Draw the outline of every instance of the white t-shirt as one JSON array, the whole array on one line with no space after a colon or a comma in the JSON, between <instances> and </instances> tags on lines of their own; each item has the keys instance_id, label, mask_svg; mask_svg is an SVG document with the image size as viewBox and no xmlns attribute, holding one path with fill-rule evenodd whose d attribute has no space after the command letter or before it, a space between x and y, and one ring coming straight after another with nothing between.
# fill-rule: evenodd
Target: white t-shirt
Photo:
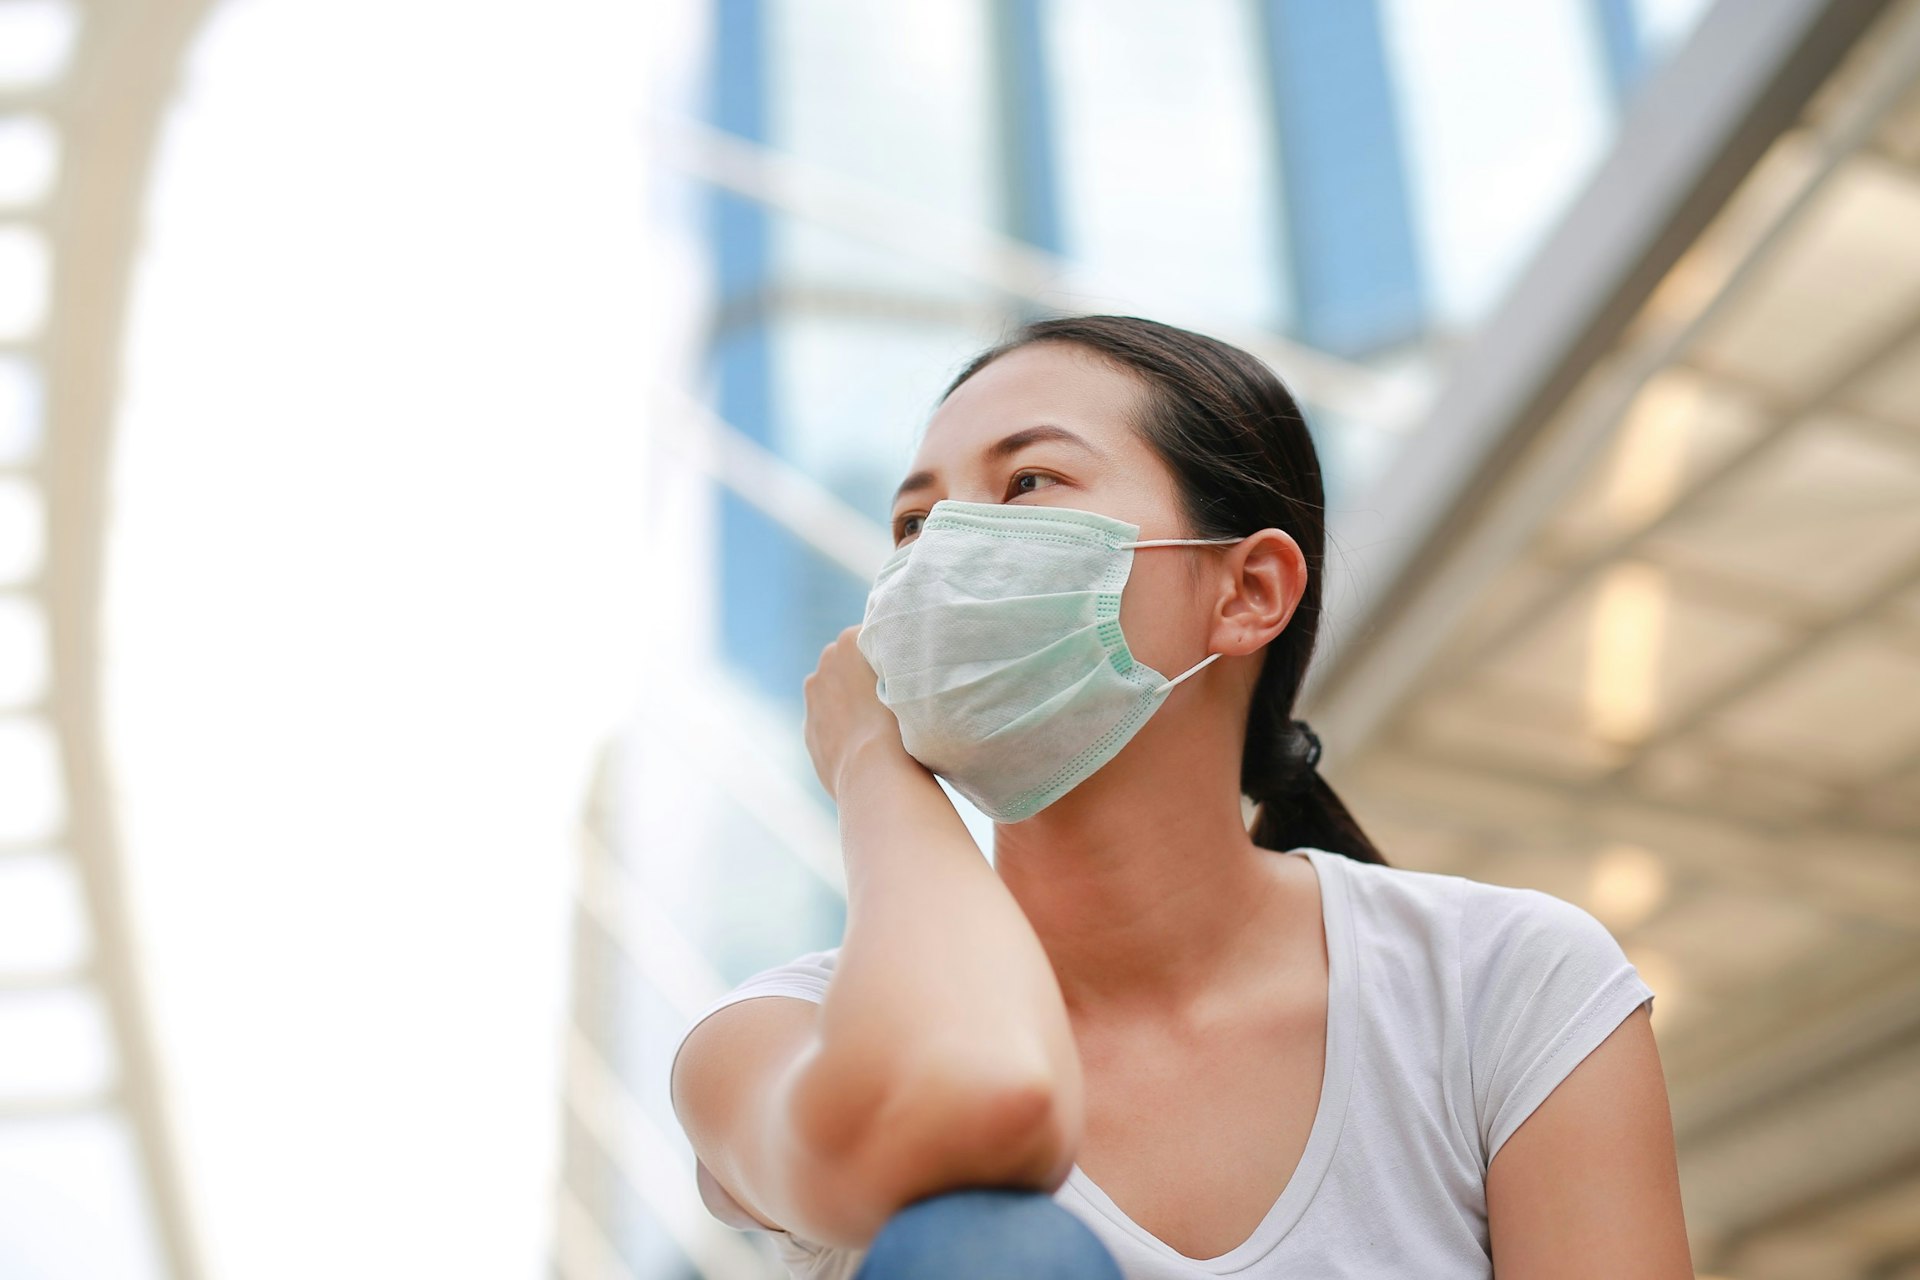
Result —
<instances>
[{"instance_id":1,"label":"white t-shirt","mask_svg":"<svg viewBox=\"0 0 1920 1280\"><path fill-rule=\"evenodd\" d=\"M1217 1258L1189 1259L1132 1221L1076 1164L1053 1198L1088 1225L1116 1257L1126 1280L1189 1280L1196 1277L1421 1277L1425 1280L1488 1280L1492 1273L1485 1193L1485 1170L1504 1142L1581 1060L1652 994L1607 928L1583 908L1543 892L1358 861L1316 848L1292 850L1318 871L1330 968L1325 1070L1317 1112L1303 1153L1285 1189L1247 1240ZM839 949L810 953L752 976L698 1014L686 1031L726 1003L770 994L822 1001ZM866 1251L825 1246L780 1230L771 1234L792 1275L809 1280L848 1280ZM697 1164L698 1187L709 1212L730 1226L765 1231Z\"/></svg>"}]
</instances>

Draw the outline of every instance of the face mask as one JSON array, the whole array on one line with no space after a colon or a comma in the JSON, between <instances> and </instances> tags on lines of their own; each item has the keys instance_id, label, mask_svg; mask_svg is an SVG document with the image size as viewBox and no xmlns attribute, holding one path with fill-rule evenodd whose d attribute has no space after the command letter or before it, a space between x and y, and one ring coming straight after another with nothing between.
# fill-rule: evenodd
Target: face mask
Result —
<instances>
[{"instance_id":1,"label":"face mask","mask_svg":"<svg viewBox=\"0 0 1920 1280\"><path fill-rule=\"evenodd\" d=\"M1134 659L1119 626L1120 603L1136 547L1232 544L1243 538L1138 540L1139 526L1091 511L944 500L935 503L915 540L897 549L876 574L856 643L878 675L877 695L897 717L906 750L996 821L1014 822L1033 816L1115 756L1176 686L1222 655L1212 654L1171 681Z\"/></svg>"}]
</instances>

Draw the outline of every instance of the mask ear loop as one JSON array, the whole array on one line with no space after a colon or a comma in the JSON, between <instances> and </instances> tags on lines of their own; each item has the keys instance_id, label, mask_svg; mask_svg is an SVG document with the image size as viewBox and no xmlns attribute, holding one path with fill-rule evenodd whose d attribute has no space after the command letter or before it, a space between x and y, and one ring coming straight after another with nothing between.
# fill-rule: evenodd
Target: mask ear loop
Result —
<instances>
[{"instance_id":1,"label":"mask ear loop","mask_svg":"<svg viewBox=\"0 0 1920 1280\"><path fill-rule=\"evenodd\" d=\"M1211 654L1186 672L1167 682L1163 688L1169 691L1175 686L1196 674L1209 664L1224 655L1216 653Z\"/></svg>"},{"instance_id":2,"label":"mask ear loop","mask_svg":"<svg viewBox=\"0 0 1920 1280\"><path fill-rule=\"evenodd\" d=\"M1170 539L1148 540L1116 544L1117 548L1183 545L1220 545L1236 543L1245 540L1245 535L1237 537L1210 539ZM1170 691L1173 687L1197 673L1222 655L1217 653L1210 655L1184 673L1168 682L1162 689Z\"/></svg>"}]
</instances>

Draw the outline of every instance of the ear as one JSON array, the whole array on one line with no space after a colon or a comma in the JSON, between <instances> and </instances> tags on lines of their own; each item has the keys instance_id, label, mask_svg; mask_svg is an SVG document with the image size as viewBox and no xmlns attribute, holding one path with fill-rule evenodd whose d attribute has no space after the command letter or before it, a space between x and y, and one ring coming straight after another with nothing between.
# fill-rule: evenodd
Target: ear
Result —
<instances>
[{"instance_id":1,"label":"ear","mask_svg":"<svg viewBox=\"0 0 1920 1280\"><path fill-rule=\"evenodd\" d=\"M1230 657L1257 652L1285 629L1307 586L1307 571L1303 552L1289 534L1270 527L1226 548L1222 568L1226 575L1216 613L1211 649Z\"/></svg>"}]
</instances>

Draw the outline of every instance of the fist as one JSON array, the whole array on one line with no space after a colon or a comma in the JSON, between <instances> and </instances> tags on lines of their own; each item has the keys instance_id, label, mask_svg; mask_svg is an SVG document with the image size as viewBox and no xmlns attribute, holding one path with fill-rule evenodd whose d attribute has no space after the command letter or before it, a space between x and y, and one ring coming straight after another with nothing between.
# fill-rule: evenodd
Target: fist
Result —
<instances>
[{"instance_id":1,"label":"fist","mask_svg":"<svg viewBox=\"0 0 1920 1280\"><path fill-rule=\"evenodd\" d=\"M816 669L803 680L805 711L804 735L807 748L822 786L837 800L839 779L847 762L861 749L878 748L907 758L896 718L876 694L877 675L857 645L859 624L844 628L822 651Z\"/></svg>"}]
</instances>

